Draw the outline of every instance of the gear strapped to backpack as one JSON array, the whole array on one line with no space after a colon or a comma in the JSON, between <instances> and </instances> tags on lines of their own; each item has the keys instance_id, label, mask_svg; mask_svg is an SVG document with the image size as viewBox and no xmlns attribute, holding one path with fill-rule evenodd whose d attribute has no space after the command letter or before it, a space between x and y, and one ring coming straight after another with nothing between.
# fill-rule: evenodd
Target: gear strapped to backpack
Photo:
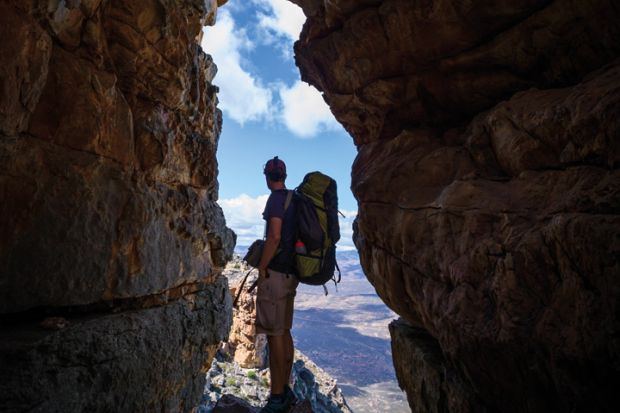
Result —
<instances>
[{"instance_id":1,"label":"gear strapped to backpack","mask_svg":"<svg viewBox=\"0 0 620 413\"><path fill-rule=\"evenodd\" d=\"M341 279L341 274L336 262L336 244L340 237L338 218L337 186L335 180L319 172L311 172L306 175L300 185L295 189L297 212L298 241L296 245L296 252L295 261L298 279L302 283L313 285L323 285L331 279L337 284ZM336 268L338 272L338 277L334 276Z\"/></svg>"}]
</instances>

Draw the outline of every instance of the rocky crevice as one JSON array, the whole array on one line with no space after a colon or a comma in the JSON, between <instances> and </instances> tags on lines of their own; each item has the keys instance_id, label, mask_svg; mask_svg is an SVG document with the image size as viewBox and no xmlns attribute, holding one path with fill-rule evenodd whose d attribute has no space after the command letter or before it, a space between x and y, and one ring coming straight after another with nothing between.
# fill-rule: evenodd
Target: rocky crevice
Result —
<instances>
[{"instance_id":1,"label":"rocky crevice","mask_svg":"<svg viewBox=\"0 0 620 413\"><path fill-rule=\"evenodd\" d=\"M620 264L617 259L620 203L619 148L620 57L617 7L609 1L575 2L532 1L509 5L503 2L410 2L394 0L360 2L298 0L308 19L294 50L303 78L321 90L332 111L353 137L359 151L352 170L352 189L360 206L354 234L364 270L380 296L403 320L391 326L396 370L414 411L613 411L618 397L608 384L620 380L617 307Z\"/></svg>"}]
</instances>

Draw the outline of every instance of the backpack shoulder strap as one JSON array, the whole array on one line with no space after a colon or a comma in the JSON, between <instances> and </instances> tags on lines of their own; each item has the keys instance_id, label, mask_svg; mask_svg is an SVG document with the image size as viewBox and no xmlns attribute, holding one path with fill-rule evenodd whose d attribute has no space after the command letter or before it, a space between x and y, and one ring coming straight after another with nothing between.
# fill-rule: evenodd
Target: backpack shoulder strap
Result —
<instances>
[{"instance_id":1,"label":"backpack shoulder strap","mask_svg":"<svg viewBox=\"0 0 620 413\"><path fill-rule=\"evenodd\" d=\"M285 200L284 209L284 213L287 210L292 200L293 194L294 191L290 190L287 190L287 196ZM263 239L265 239L267 238L267 234L268 222L265 222L264 228L264 232Z\"/></svg>"},{"instance_id":2,"label":"backpack shoulder strap","mask_svg":"<svg viewBox=\"0 0 620 413\"><path fill-rule=\"evenodd\" d=\"M284 210L286 213L286 211L290 205L293 195L293 191L291 190L287 190L287 195L284 206Z\"/></svg>"}]
</instances>

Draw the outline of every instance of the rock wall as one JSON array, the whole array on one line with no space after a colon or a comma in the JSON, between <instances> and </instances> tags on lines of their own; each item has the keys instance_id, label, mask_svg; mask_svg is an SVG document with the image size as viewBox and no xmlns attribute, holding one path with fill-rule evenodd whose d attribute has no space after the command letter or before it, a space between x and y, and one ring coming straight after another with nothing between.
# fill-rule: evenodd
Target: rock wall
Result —
<instances>
[{"instance_id":1,"label":"rock wall","mask_svg":"<svg viewBox=\"0 0 620 413\"><path fill-rule=\"evenodd\" d=\"M414 412L516 412L615 411L620 402L614 383L620 382L619 306L620 300L620 120L620 9L612 0L566 1L533 0L517 2L494 1L292 0L302 7L308 19L294 48L303 79L319 88L334 114L352 136L359 151L352 170L352 189L360 206L354 234L364 270L384 301L403 318L391 327L396 371Z\"/></svg>"},{"instance_id":2,"label":"rock wall","mask_svg":"<svg viewBox=\"0 0 620 413\"><path fill-rule=\"evenodd\" d=\"M217 68L197 44L203 25L215 22L217 0L141 0L137 1L103 0L7 1L0 2L0 312L2 320L0 355L0 403L5 411L189 411L199 402L205 374L217 343L226 337L230 325L231 305L225 280L218 275L231 254L235 235L226 227L217 200L217 166L215 154L222 121L212 80ZM65 317L69 327L45 330L38 323L48 315Z\"/></svg>"}]
</instances>

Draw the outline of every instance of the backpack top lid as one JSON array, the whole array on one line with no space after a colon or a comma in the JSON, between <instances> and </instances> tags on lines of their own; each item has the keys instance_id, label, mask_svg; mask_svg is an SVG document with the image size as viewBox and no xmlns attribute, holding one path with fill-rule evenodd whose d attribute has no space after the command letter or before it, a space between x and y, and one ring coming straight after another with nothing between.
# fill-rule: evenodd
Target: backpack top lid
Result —
<instances>
[{"instance_id":1,"label":"backpack top lid","mask_svg":"<svg viewBox=\"0 0 620 413\"><path fill-rule=\"evenodd\" d=\"M316 171L307 173L297 190L303 194L311 200L315 207L325 212L325 216L326 222L324 228L332 244L336 244L340 238L340 233L338 221L338 208L337 185L335 180L320 172Z\"/></svg>"},{"instance_id":2,"label":"backpack top lid","mask_svg":"<svg viewBox=\"0 0 620 413\"><path fill-rule=\"evenodd\" d=\"M333 185L335 192L335 186L336 184L334 180L328 176L321 173L321 172L316 171L307 173L297 190L310 198L317 207L324 209L326 209L324 195L330 186Z\"/></svg>"}]
</instances>

